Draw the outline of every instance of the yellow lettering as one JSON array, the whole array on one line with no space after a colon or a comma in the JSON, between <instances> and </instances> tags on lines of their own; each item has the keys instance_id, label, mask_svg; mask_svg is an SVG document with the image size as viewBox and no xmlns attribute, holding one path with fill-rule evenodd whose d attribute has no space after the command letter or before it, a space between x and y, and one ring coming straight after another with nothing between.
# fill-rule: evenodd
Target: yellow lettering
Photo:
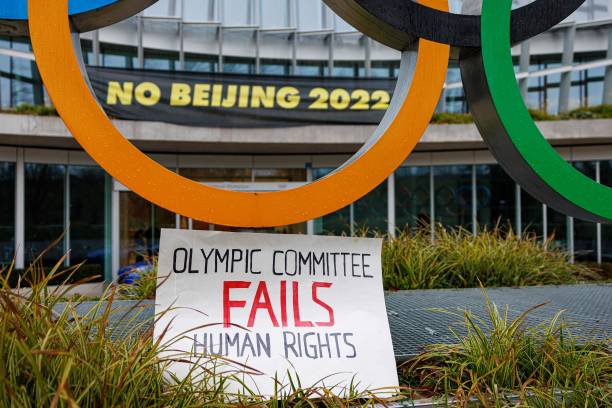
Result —
<instances>
[{"instance_id":1,"label":"yellow lettering","mask_svg":"<svg viewBox=\"0 0 612 408\"><path fill-rule=\"evenodd\" d=\"M193 106L200 107L209 107L210 89L210 84L196 84L194 88L193 102Z\"/></svg>"},{"instance_id":2,"label":"yellow lettering","mask_svg":"<svg viewBox=\"0 0 612 408\"><path fill-rule=\"evenodd\" d=\"M191 102L191 89L190 85L183 83L174 83L172 86L171 96L170 103L171 106L188 106Z\"/></svg>"},{"instance_id":3,"label":"yellow lettering","mask_svg":"<svg viewBox=\"0 0 612 408\"><path fill-rule=\"evenodd\" d=\"M292 109L296 108L299 104L301 99L299 90L294 87L281 87L278 91L276 99L278 106L284 109Z\"/></svg>"},{"instance_id":4,"label":"yellow lettering","mask_svg":"<svg viewBox=\"0 0 612 408\"><path fill-rule=\"evenodd\" d=\"M223 85L213 85L212 92L212 106L215 107L219 107L221 106L221 102L223 89Z\"/></svg>"},{"instance_id":5,"label":"yellow lettering","mask_svg":"<svg viewBox=\"0 0 612 408\"><path fill-rule=\"evenodd\" d=\"M119 102L123 105L131 105L132 103L133 90L134 86L133 82L127 82L123 83L123 87L119 82L115 81L111 81L108 83L107 102L108 105L115 105Z\"/></svg>"},{"instance_id":6,"label":"yellow lettering","mask_svg":"<svg viewBox=\"0 0 612 408\"><path fill-rule=\"evenodd\" d=\"M231 108L235 106L237 99L238 86L236 85L229 85L227 88L227 94L225 98L222 102L222 106L226 108Z\"/></svg>"},{"instance_id":7,"label":"yellow lettering","mask_svg":"<svg viewBox=\"0 0 612 408\"><path fill-rule=\"evenodd\" d=\"M259 108L263 106L265 108L274 108L274 102L275 86L269 86L265 88L261 86L253 86L252 90L251 105L252 108Z\"/></svg>"},{"instance_id":8,"label":"yellow lettering","mask_svg":"<svg viewBox=\"0 0 612 408\"><path fill-rule=\"evenodd\" d=\"M249 85L243 85L240 87L239 106L241 108L248 108L249 101L250 87Z\"/></svg>"},{"instance_id":9,"label":"yellow lettering","mask_svg":"<svg viewBox=\"0 0 612 408\"><path fill-rule=\"evenodd\" d=\"M159 87L155 84L151 82L143 82L136 87L135 92L135 97L138 103L144 106L152 106L158 103L161 97L161 91Z\"/></svg>"}]
</instances>

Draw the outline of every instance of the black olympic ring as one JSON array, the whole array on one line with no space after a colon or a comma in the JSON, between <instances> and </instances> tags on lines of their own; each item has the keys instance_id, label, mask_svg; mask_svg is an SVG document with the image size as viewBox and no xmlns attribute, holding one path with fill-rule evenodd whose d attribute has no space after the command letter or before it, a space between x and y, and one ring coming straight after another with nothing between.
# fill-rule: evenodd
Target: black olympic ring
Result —
<instances>
[{"instance_id":1,"label":"black olympic ring","mask_svg":"<svg viewBox=\"0 0 612 408\"><path fill-rule=\"evenodd\" d=\"M366 35L387 46L402 51L409 48L422 38L456 47L481 48L481 17L477 15L454 14L433 9L411 0L323 0L327 5L350 24ZM511 43L518 43L533 37L548 30L568 17L582 5L585 0L538 0L512 11L511 20Z\"/></svg>"}]
</instances>

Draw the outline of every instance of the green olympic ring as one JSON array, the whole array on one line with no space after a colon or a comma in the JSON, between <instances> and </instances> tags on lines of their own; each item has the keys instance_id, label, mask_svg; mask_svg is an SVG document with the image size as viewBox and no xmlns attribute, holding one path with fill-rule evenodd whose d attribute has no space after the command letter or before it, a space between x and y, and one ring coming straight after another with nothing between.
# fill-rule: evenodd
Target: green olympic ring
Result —
<instances>
[{"instance_id":1,"label":"green olympic ring","mask_svg":"<svg viewBox=\"0 0 612 408\"><path fill-rule=\"evenodd\" d=\"M461 68L467 95L478 128L500 164L526 190L537 199L566 214L591 221L611 223L612 219L612 188L598 183L582 173L565 160L546 140L535 124L524 103L517 84L511 53L510 29L512 0L484 0L482 9L481 26L482 50L475 52L466 51Z\"/></svg>"}]
</instances>

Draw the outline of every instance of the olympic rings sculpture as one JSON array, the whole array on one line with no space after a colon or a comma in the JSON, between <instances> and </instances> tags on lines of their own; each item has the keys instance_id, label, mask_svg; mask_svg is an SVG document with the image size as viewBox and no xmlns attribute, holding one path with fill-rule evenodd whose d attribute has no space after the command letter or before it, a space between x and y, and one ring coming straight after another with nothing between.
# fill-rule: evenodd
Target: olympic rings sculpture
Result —
<instances>
[{"instance_id":1,"label":"olympic rings sculpture","mask_svg":"<svg viewBox=\"0 0 612 408\"><path fill-rule=\"evenodd\" d=\"M391 105L373 136L353 158L328 176L298 188L276 192L252 193L229 191L200 184L180 176L158 164L140 151L117 131L92 94L82 73L79 56L75 54L72 42L67 0L29 0L29 29L38 68L54 105L74 137L96 162L112 176L145 199L181 215L216 224L239 227L264 227L294 224L325 215L348 205L371 191L401 165L417 144L432 117L443 87L451 51L458 51L465 90L476 124L493 153L505 170L527 191L546 204L569 215L596 222L612 222L612 188L601 185L585 176L563 160L541 135L528 113L516 85L510 51L511 44L530 38L562 21L580 6L585 0L539 0L515 11L511 11L512 0L484 0L482 16L450 15L445 0L422 0L418 3L408 0L323 0L337 13L365 33L377 40L402 51L418 42L418 56L413 68L410 54L403 51L400 76Z\"/></svg>"}]
</instances>

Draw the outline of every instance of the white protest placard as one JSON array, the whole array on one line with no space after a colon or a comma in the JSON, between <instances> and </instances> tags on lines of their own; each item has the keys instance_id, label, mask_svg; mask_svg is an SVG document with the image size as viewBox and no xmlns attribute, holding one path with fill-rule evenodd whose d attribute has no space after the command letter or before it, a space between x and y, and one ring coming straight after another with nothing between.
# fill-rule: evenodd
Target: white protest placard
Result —
<instances>
[{"instance_id":1,"label":"white protest placard","mask_svg":"<svg viewBox=\"0 0 612 408\"><path fill-rule=\"evenodd\" d=\"M275 379L283 385L289 384L289 376L299 380L302 387L332 387L338 395L351 385L362 391L369 390L388 395L389 387L398 387L398 380L382 286L381 253L382 241L377 239L194 231L163 229L161 235L158 275L163 282L156 292L156 315L166 311L155 327L155 338L180 338L165 354L184 352L190 361L225 363L240 373L240 379L260 395L274 395ZM168 369L181 378L185 376L192 365L183 362L172 364Z\"/></svg>"}]
</instances>

